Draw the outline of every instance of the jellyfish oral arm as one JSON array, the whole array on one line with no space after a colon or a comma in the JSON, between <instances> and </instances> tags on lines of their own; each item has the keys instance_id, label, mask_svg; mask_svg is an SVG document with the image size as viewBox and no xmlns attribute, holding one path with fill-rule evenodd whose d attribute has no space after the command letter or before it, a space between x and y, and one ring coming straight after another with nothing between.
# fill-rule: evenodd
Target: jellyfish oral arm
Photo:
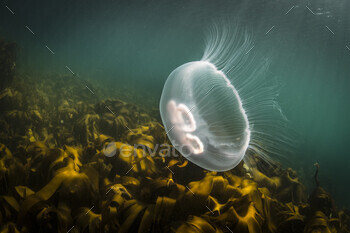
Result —
<instances>
[{"instance_id":1,"label":"jellyfish oral arm","mask_svg":"<svg viewBox=\"0 0 350 233\"><path fill-rule=\"evenodd\" d=\"M198 137L191 134L186 134L186 136L185 138L186 144L190 149L193 154L200 154L204 152L204 147L202 142Z\"/></svg>"},{"instance_id":2,"label":"jellyfish oral arm","mask_svg":"<svg viewBox=\"0 0 350 233\"><path fill-rule=\"evenodd\" d=\"M190 109L183 103L177 104L174 100L170 100L167 105L167 109L170 116L170 120L173 125L174 130L178 133L182 147L187 147L190 153L197 154L201 154L204 150L202 141L196 136L191 134L191 132L195 131L197 127L196 122L192 114Z\"/></svg>"}]
</instances>

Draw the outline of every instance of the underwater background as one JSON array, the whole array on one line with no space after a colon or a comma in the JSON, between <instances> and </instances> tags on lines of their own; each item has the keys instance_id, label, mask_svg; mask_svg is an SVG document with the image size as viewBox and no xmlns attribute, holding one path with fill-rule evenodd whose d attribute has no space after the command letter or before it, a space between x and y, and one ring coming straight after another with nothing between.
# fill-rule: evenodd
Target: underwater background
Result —
<instances>
[{"instance_id":1,"label":"underwater background","mask_svg":"<svg viewBox=\"0 0 350 233\"><path fill-rule=\"evenodd\" d=\"M26 83L26 77L36 77L36 81L40 83L41 77L49 77L54 80L65 76L80 77L82 83L90 83L94 88L96 102L105 98L119 98L143 109L150 114L157 113L161 92L166 79L172 70L184 63L201 59L205 45L204 37L209 25L218 18L229 18L245 27L252 38L254 46L251 52L270 61L270 66L267 75L273 77L281 86L278 101L284 114L289 120L291 137L294 143L292 152L288 157L272 158L281 162L284 167L294 168L310 194L315 186L314 182L315 162L320 166L318 177L324 189L332 195L338 208L350 208L350 160L349 156L350 120L350 13L350 2L345 0L333 1L329 0L309 1L241 1L231 0L203 1L197 0L133 1L52 1L34 0L32 1L2 1L0 9L0 38L17 43L16 75L23 77L21 82ZM49 87L51 91L60 90L65 87ZM83 88L78 90L88 95L90 90ZM51 82L44 78L43 84ZM160 116L153 115L158 121ZM62 85L69 83L63 80Z\"/></svg>"}]
</instances>

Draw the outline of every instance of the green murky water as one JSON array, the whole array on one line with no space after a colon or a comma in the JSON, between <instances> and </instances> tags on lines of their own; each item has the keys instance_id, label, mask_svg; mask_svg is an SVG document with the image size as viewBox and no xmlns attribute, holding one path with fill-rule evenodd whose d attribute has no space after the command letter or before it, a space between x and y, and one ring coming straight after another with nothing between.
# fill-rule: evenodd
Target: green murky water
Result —
<instances>
[{"instance_id":1,"label":"green murky water","mask_svg":"<svg viewBox=\"0 0 350 233\"><path fill-rule=\"evenodd\" d=\"M155 1L106 1L102 2L64 1L47 2L38 0L29 2L5 1L0 10L0 36L16 42L19 48L17 67L19 73L35 75L54 74L71 74L66 66L82 78L108 87L106 95L122 90L126 92L130 89L139 90L147 99L135 96L135 102L143 105L146 100L149 107L157 107L163 85L170 72L181 64L201 58L204 47L204 35L208 25L214 20L222 17L238 21L247 29L254 42L254 47L251 52L270 60L268 75L273 76L281 85L279 100L281 106L290 123L295 144L295 150L292 157L283 160L296 169L306 181L311 181L315 162L320 164L320 181L335 198L339 206L350 206L349 198L350 164L348 144L350 137L350 110L348 102L350 98L350 18L346 11L350 6L347 1L295 1L291 2L275 1L236 1L230 0L208 1L181 1L177 0Z\"/></svg>"}]
</instances>

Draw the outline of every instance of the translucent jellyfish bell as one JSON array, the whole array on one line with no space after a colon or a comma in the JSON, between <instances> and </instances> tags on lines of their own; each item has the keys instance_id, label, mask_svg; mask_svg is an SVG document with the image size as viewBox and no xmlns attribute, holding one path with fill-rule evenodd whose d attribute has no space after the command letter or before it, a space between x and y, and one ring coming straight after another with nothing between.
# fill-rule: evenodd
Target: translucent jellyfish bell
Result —
<instances>
[{"instance_id":1,"label":"translucent jellyfish bell","mask_svg":"<svg viewBox=\"0 0 350 233\"><path fill-rule=\"evenodd\" d=\"M214 25L210 32L203 58L199 61L190 62L182 65L171 72L164 86L160 102L160 114L168 136L174 147L189 160L202 168L213 171L227 171L237 166L244 157L248 149L265 151L260 149L261 140L271 141L268 133L259 130L269 125L269 118L274 120L271 114L268 118L266 113L270 113L272 109L279 109L274 100L275 94L271 86L261 85L264 81L261 77L266 67L266 62L253 65L248 55L251 45L246 33L223 26ZM252 131L254 125L257 129Z\"/></svg>"},{"instance_id":2,"label":"translucent jellyfish bell","mask_svg":"<svg viewBox=\"0 0 350 233\"><path fill-rule=\"evenodd\" d=\"M171 141L178 151L179 151L191 161L204 168L210 170L226 170L236 166L242 159L247 149L250 139L250 133L248 119L242 105L241 99L235 89L222 71L218 71L214 65L206 61L196 61L187 63L175 69L170 75L164 87L160 106L162 119Z\"/></svg>"}]
</instances>

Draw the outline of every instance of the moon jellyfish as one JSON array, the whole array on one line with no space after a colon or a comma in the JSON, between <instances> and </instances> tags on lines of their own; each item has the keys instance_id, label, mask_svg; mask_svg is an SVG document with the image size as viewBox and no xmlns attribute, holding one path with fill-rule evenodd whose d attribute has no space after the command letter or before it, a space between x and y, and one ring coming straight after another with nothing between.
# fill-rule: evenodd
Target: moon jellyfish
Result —
<instances>
[{"instance_id":1,"label":"moon jellyfish","mask_svg":"<svg viewBox=\"0 0 350 233\"><path fill-rule=\"evenodd\" d=\"M246 31L235 29L224 24L215 24L209 32L204 54L201 60L186 63L173 70L166 81L162 93L160 103L160 113L167 134L174 147L188 160L205 169L213 171L224 171L229 170L237 166L249 151L264 154L274 147L276 134L266 132L273 132L278 123L283 121L283 117L275 99L277 93L275 88L265 76L268 64L266 60L259 61L256 57L251 57L253 45Z\"/></svg>"}]
</instances>

